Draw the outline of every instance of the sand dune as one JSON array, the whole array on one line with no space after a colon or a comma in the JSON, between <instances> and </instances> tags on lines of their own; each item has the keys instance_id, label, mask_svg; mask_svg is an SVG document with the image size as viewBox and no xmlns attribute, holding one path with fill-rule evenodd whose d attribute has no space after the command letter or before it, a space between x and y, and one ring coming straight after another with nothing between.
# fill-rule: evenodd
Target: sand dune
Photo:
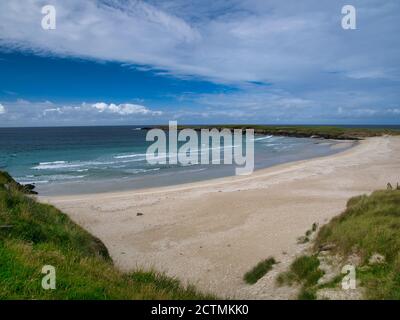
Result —
<instances>
[{"instance_id":1,"label":"sand dune","mask_svg":"<svg viewBox=\"0 0 400 320\"><path fill-rule=\"evenodd\" d=\"M400 182L400 137L380 137L367 139L350 149L331 156L282 165L258 171L247 177L232 177L178 186L128 192L56 197L40 197L40 201L52 203L67 213L77 222L104 241L117 265L125 271L138 266L152 267L194 284L203 290L211 291L223 297L266 299L291 298L294 292L286 288L275 288L274 278L304 247L295 241L315 222L322 224L341 212L349 197L386 187L387 182ZM245 272L261 260L273 255L280 263L255 285L246 285L242 279Z\"/></svg>"}]
</instances>

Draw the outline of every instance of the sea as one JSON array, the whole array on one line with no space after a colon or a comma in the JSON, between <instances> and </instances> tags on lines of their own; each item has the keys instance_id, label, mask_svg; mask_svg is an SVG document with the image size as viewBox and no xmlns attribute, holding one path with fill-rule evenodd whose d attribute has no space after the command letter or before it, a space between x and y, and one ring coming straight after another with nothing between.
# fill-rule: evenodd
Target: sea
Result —
<instances>
[{"instance_id":1,"label":"sea","mask_svg":"<svg viewBox=\"0 0 400 320\"><path fill-rule=\"evenodd\" d=\"M195 164L191 165L171 164L149 164L146 160L146 150L154 142L146 141L147 130L137 126L93 126L89 127L54 127L32 128L0 128L0 170L8 171L20 184L34 184L40 195L61 195L129 190L173 185L235 175L235 165L214 164ZM254 139L255 170L270 167L274 165L333 154L344 149L335 146L340 142L313 138L299 138L263 135L256 135ZM202 150L212 147L202 142ZM226 146L220 146L222 151Z\"/></svg>"}]
</instances>

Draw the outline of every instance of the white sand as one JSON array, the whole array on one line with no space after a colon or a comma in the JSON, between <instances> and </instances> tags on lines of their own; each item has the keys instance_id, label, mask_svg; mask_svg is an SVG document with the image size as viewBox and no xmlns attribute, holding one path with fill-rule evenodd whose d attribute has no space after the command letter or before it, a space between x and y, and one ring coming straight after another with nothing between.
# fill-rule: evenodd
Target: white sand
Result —
<instances>
[{"instance_id":1,"label":"white sand","mask_svg":"<svg viewBox=\"0 0 400 320\"><path fill-rule=\"evenodd\" d=\"M224 297L267 299L292 298L293 290L275 287L274 279L304 247L297 244L297 239L315 222L323 224L343 210L348 199L352 196L385 188L387 183L400 182L400 137L380 137L365 140L355 147L335 155L277 166L259 171L248 177L231 177L177 186L137 191L73 196L39 197L41 201L51 203L70 215L72 219L101 239L107 246L117 266L125 270L143 266L160 270L196 285L204 291L210 291ZM281 263L254 285L246 285L242 279L245 272L263 259L273 255ZM136 216L139 211L144 216Z\"/></svg>"}]
</instances>

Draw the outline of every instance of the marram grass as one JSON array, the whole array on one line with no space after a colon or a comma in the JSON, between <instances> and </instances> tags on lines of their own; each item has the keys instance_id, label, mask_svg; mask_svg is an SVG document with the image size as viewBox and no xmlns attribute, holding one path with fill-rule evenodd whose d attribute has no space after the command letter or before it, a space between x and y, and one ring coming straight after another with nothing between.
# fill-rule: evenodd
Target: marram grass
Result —
<instances>
[{"instance_id":1,"label":"marram grass","mask_svg":"<svg viewBox=\"0 0 400 320\"><path fill-rule=\"evenodd\" d=\"M269 258L264 260L260 262L254 267L250 270L244 275L244 280L249 284L253 284L255 283L272 269L274 264L276 264L275 258L271 257Z\"/></svg>"}]
</instances>

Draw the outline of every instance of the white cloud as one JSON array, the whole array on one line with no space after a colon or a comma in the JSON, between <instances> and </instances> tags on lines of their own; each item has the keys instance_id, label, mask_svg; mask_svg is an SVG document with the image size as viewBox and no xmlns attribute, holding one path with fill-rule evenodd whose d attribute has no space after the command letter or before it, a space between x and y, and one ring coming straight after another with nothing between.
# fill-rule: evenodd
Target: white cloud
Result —
<instances>
[{"instance_id":1,"label":"white cloud","mask_svg":"<svg viewBox=\"0 0 400 320\"><path fill-rule=\"evenodd\" d=\"M400 49L398 17L400 6L395 0L384 4L378 0L354 1L360 16L360 26L356 32L342 30L340 23L340 0L322 4L320 0L292 1L270 0L223 1L211 0L189 2L178 0L166 1L152 0L148 3L141 1L104 0L100 1L88 0L51 1L57 10L57 30L41 30L40 21L42 17L40 10L45 1L24 0L0 1L0 18L1 42L4 46L29 49L44 54L84 57L130 64L140 64L150 68L159 68L175 75L193 75L221 82L262 81L270 82L285 81L315 81L324 70L338 70L352 78L383 78L382 70L390 70L390 77L400 78L399 63Z\"/></svg>"},{"instance_id":2,"label":"white cloud","mask_svg":"<svg viewBox=\"0 0 400 320\"><path fill-rule=\"evenodd\" d=\"M43 55L90 58L95 60L119 62L126 67L133 65L142 71L157 70L158 75L193 76L231 85L235 90L212 94L198 94L188 98L188 107L170 105L170 112L164 111L163 116L178 116L186 119L209 118L212 123L230 116L230 121L246 119L264 122L279 118L283 123L312 117L334 121L336 117L349 118L353 115L363 117L385 115L391 119L398 115L400 68L400 46L399 1L353 0L358 14L358 30L344 31L340 23L342 3L338 0L323 2L319 0L292 1L272 0L204 0L198 1L176 0L150 0L146 1L130 0L51 0L57 11L57 30L46 31L41 28L41 6L48 3L41 0L0 1L0 48L27 50ZM25 102L7 104L7 113L1 117L3 122L7 119L59 121L119 121L156 118L163 113L138 104L126 103L93 102L71 105ZM247 85L248 81L269 85Z\"/></svg>"},{"instance_id":3,"label":"white cloud","mask_svg":"<svg viewBox=\"0 0 400 320\"><path fill-rule=\"evenodd\" d=\"M7 102L7 111L0 119L0 125L21 125L25 126L29 125L52 124L63 124L67 125L72 124L119 124L117 123L136 124L145 121L156 121L163 115L163 111L153 110L142 105L128 103L118 104L112 103L108 104L103 102L94 103L66 104L60 104L49 101L36 102L25 100L16 100L16 102ZM0 104L0 115L4 106Z\"/></svg>"},{"instance_id":4,"label":"white cloud","mask_svg":"<svg viewBox=\"0 0 400 320\"><path fill-rule=\"evenodd\" d=\"M6 112L5 108L1 103L0 105L0 114L4 114Z\"/></svg>"},{"instance_id":5,"label":"white cloud","mask_svg":"<svg viewBox=\"0 0 400 320\"><path fill-rule=\"evenodd\" d=\"M160 111L154 111L150 110L144 106L135 104L129 104L129 103L117 105L113 103L109 104L103 102L99 102L99 103L92 104L92 107L96 110L101 113L104 112L115 113L121 115L160 115L163 113Z\"/></svg>"},{"instance_id":6,"label":"white cloud","mask_svg":"<svg viewBox=\"0 0 400 320\"><path fill-rule=\"evenodd\" d=\"M386 110L387 113L400 116L400 108L391 108L389 109Z\"/></svg>"}]
</instances>

